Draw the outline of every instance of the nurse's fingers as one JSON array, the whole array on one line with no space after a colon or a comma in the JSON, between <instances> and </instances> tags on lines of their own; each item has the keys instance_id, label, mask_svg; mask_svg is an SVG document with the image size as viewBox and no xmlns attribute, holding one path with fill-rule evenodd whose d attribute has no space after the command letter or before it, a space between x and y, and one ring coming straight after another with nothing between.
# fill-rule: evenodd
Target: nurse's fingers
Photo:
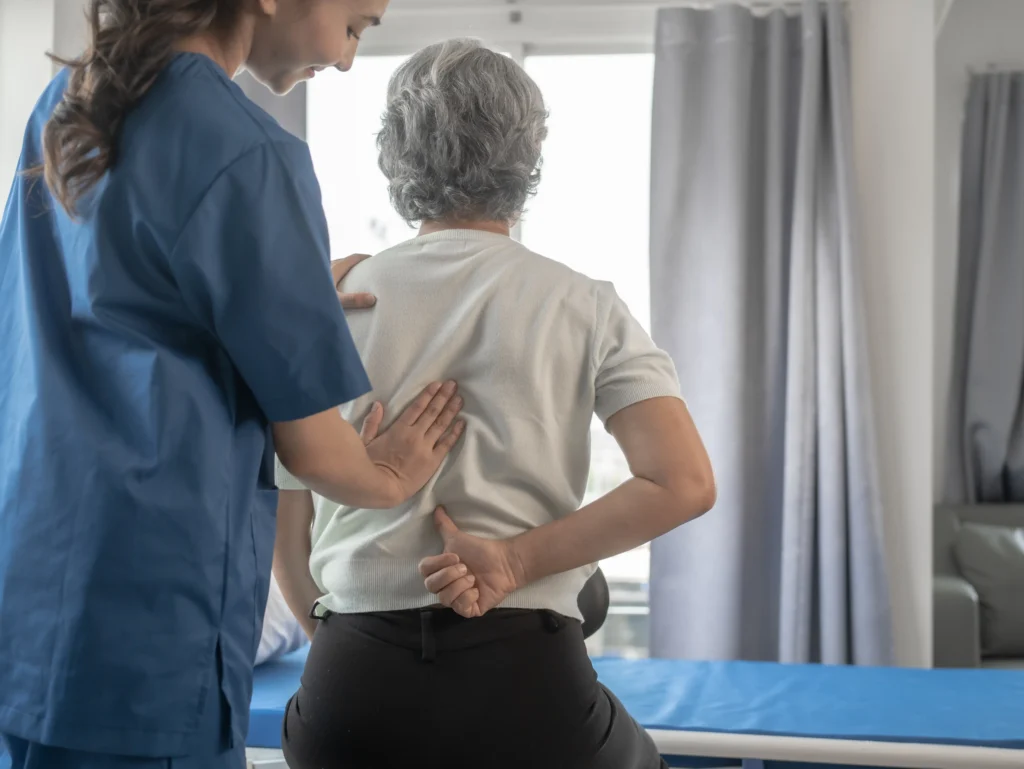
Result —
<instances>
[{"instance_id":1,"label":"nurse's fingers","mask_svg":"<svg viewBox=\"0 0 1024 769\"><path fill-rule=\"evenodd\" d=\"M418 568L421 577L426 578L436 572L459 563L460 559L458 555L454 553L443 553L438 555L426 557L420 561Z\"/></svg>"},{"instance_id":2,"label":"nurse's fingers","mask_svg":"<svg viewBox=\"0 0 1024 769\"><path fill-rule=\"evenodd\" d=\"M442 384L437 381L428 385L404 411L399 418L399 422L408 426L413 426L423 413L433 397L440 391Z\"/></svg>"},{"instance_id":3,"label":"nurse's fingers","mask_svg":"<svg viewBox=\"0 0 1024 769\"><path fill-rule=\"evenodd\" d=\"M377 299L374 295L367 293L354 293L350 294L337 292L339 301L343 309L348 310L354 310L369 309L375 306Z\"/></svg>"},{"instance_id":4,"label":"nurse's fingers","mask_svg":"<svg viewBox=\"0 0 1024 769\"><path fill-rule=\"evenodd\" d=\"M457 385L454 381L450 380L443 384L441 388L431 399L415 424L426 434L457 394Z\"/></svg>"},{"instance_id":5,"label":"nurse's fingers","mask_svg":"<svg viewBox=\"0 0 1024 769\"><path fill-rule=\"evenodd\" d=\"M366 445L373 441L377 437L384 415L383 405L379 402L375 402L372 406L370 411L364 420L361 430L360 435L362 442Z\"/></svg>"},{"instance_id":6,"label":"nurse's fingers","mask_svg":"<svg viewBox=\"0 0 1024 769\"><path fill-rule=\"evenodd\" d=\"M339 288L341 283L351 270L358 264L371 257L367 254L353 254L341 259L332 261L330 267L333 280L336 288Z\"/></svg>"},{"instance_id":7,"label":"nurse's fingers","mask_svg":"<svg viewBox=\"0 0 1024 769\"><path fill-rule=\"evenodd\" d=\"M463 399L459 396L455 396L450 400L427 430L426 435L427 439L436 443L445 432L449 429L464 405Z\"/></svg>"},{"instance_id":8,"label":"nurse's fingers","mask_svg":"<svg viewBox=\"0 0 1024 769\"><path fill-rule=\"evenodd\" d=\"M464 420L460 420L446 433L442 437L435 445L435 450L446 454L452 450L464 432L466 424Z\"/></svg>"},{"instance_id":9,"label":"nurse's fingers","mask_svg":"<svg viewBox=\"0 0 1024 769\"><path fill-rule=\"evenodd\" d=\"M442 389L442 384L437 381L428 385L406 409L399 418L399 422L408 426L413 426L425 411L432 399Z\"/></svg>"}]
</instances>

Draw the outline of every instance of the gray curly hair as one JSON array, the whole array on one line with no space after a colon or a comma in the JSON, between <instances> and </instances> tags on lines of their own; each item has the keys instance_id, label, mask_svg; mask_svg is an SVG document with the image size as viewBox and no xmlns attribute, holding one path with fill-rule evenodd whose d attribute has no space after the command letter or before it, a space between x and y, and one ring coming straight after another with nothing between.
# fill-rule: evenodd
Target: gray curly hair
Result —
<instances>
[{"instance_id":1,"label":"gray curly hair","mask_svg":"<svg viewBox=\"0 0 1024 769\"><path fill-rule=\"evenodd\" d=\"M425 221L499 221L511 224L518 219L540 182L541 146L547 134L547 113L539 88L520 66L504 55L493 52L475 40L455 39L425 47L404 63L393 76L389 84L382 129L378 136L379 166L388 181L391 201L396 211L410 224Z\"/></svg>"}]
</instances>

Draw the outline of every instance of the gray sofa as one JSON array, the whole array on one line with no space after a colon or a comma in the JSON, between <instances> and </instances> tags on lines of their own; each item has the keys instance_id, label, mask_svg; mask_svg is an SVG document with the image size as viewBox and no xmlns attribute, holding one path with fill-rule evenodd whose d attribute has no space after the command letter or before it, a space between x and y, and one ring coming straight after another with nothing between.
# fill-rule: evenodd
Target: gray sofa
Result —
<instances>
[{"instance_id":1,"label":"gray sofa","mask_svg":"<svg viewBox=\"0 0 1024 769\"><path fill-rule=\"evenodd\" d=\"M976 505L972 506L941 506L936 508L934 519L934 666L948 668L980 667L1024 669L1024 655L992 656L985 653L983 639L983 623L997 620L979 597L979 591L962 573L964 546L961 532L965 523L1012 528L1024 528L1024 505ZM1021 613L1011 618L1018 628L1024 625L1024 594L1001 601L1003 615L1017 611ZM993 557L985 565L989 571L1001 568L999 558ZM972 526L969 531L985 531Z\"/></svg>"}]
</instances>

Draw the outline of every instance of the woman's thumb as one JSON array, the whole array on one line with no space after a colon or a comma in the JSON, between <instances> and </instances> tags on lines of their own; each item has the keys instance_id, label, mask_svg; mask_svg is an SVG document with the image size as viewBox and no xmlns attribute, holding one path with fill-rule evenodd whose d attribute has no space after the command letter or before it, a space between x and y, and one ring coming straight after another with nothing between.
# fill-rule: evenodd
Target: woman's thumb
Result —
<instances>
[{"instance_id":1,"label":"woman's thumb","mask_svg":"<svg viewBox=\"0 0 1024 769\"><path fill-rule=\"evenodd\" d=\"M434 516L435 524L442 537L446 539L459 533L459 529L449 516L443 507L440 506L435 509Z\"/></svg>"}]
</instances>

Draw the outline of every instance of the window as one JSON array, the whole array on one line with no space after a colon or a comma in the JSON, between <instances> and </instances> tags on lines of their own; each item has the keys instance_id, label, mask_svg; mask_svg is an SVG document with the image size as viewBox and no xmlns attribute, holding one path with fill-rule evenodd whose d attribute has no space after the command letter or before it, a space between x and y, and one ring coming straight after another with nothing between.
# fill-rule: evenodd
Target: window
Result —
<instances>
[{"instance_id":1,"label":"window","mask_svg":"<svg viewBox=\"0 0 1024 769\"><path fill-rule=\"evenodd\" d=\"M648 252L650 129L653 53L526 56L525 68L540 86L550 111L549 136L545 144L543 175L538 195L530 202L520 231L523 244L594 278L611 281L638 320L648 329L650 314ZM387 81L405 56L363 56L350 73L323 73L309 85L308 139L322 187L334 254L376 252L415 235L391 209L383 177L378 170L375 137L384 107ZM647 592L649 549L645 546L602 563L612 591L612 606L606 626L590 642L594 654L646 656L648 645ZM585 503L611 490L630 476L618 445L595 419L592 429L592 462Z\"/></svg>"},{"instance_id":2,"label":"window","mask_svg":"<svg viewBox=\"0 0 1024 769\"><path fill-rule=\"evenodd\" d=\"M415 232L392 210L385 181L378 168L375 140L386 103L386 87L391 76L406 56L367 56L358 58L350 73L342 73L332 70L320 73L308 86L308 140L321 187L330 234L332 253L338 257L353 253L375 253L414 236Z\"/></svg>"},{"instance_id":3,"label":"window","mask_svg":"<svg viewBox=\"0 0 1024 769\"><path fill-rule=\"evenodd\" d=\"M523 220L521 241L530 248L594 278L611 281L636 318L649 330L650 308L648 244L651 92L653 80L653 54L527 56L524 66L543 92L550 114L541 185ZM595 654L645 655L648 647L647 588L649 573L649 548L645 546L602 563L612 594L612 606L604 629L590 641ZM618 486L631 476L618 446L596 418L592 428L592 456L586 503Z\"/></svg>"}]
</instances>

